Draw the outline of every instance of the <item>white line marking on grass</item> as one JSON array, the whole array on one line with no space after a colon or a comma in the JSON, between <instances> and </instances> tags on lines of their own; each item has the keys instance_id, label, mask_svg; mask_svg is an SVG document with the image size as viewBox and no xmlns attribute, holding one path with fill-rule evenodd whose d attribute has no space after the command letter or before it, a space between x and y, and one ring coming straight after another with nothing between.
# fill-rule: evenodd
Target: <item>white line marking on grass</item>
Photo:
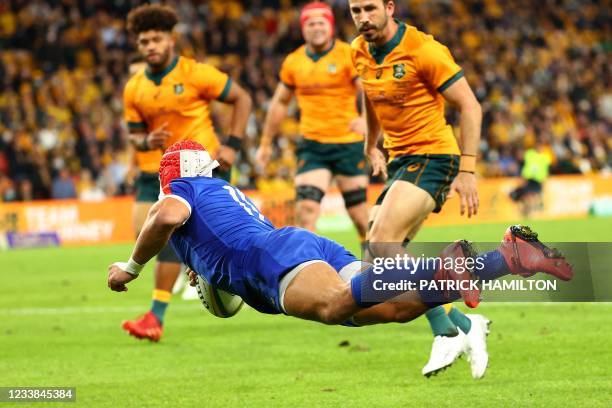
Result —
<instances>
[{"instance_id":1,"label":"white line marking on grass","mask_svg":"<svg viewBox=\"0 0 612 408\"><path fill-rule=\"evenodd\" d=\"M135 313L142 312L146 309L142 306L109 307L101 306L99 307L80 307L46 308L42 307L36 308L0 308L0 315L10 315L14 316L23 315L61 315L84 314L96 314L132 312ZM181 304L172 306L172 310L199 310L198 305Z\"/></svg>"},{"instance_id":2,"label":"white line marking on grass","mask_svg":"<svg viewBox=\"0 0 612 408\"><path fill-rule=\"evenodd\" d=\"M42 307L24 308L0 308L0 315L9 316L44 315L68 315L91 314L120 313L137 313L146 310L141 306L119 306L111 307L101 306L99 307L78 307L46 308ZM583 304L594 305L598 305L604 307L612 307L612 302L585 302L581 303L541 302L489 302L481 305L486 308L509 307L538 306L545 307L570 306ZM171 309L183 311L203 311L205 310L195 303L189 304L173 304Z\"/></svg>"}]
</instances>

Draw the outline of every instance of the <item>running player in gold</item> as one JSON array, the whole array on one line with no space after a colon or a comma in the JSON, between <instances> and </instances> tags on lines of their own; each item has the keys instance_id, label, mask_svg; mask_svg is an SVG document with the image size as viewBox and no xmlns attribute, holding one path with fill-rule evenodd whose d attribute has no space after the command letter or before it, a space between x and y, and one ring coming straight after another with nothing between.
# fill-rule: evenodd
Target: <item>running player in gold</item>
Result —
<instances>
[{"instance_id":1,"label":"running player in gold","mask_svg":"<svg viewBox=\"0 0 612 408\"><path fill-rule=\"evenodd\" d=\"M128 28L136 37L138 50L145 60L146 66L131 77L124 89L124 115L129 128L131 142L138 151L138 159L142 170L137 182L137 202L155 202L159 193L158 169L163 150L177 141L189 139L199 142L221 163L221 170L216 176L226 178L239 150L252 104L250 95L226 75L210 65L177 55L174 49L176 40L172 30L178 21L176 14L170 7L155 5L143 5L131 11L127 17ZM180 272L181 266L179 259L170 247L166 246L159 254L155 270L155 286L151 310L135 321L124 321L123 328L135 337L158 341L163 333L163 320L171 295L172 288ZM222 145L214 131L208 104L215 100L233 105L233 113L228 137Z\"/></svg>"},{"instance_id":2,"label":"running player in gold","mask_svg":"<svg viewBox=\"0 0 612 408\"><path fill-rule=\"evenodd\" d=\"M301 24L305 44L287 56L280 71L280 82L276 90L266 117L260 146L257 155L257 161L262 167L268 164L271 154L271 143L286 115L288 106L295 94L301 114L300 127L303 139L297 151L298 165L296 180L297 219L299 226L314 231L320 211L320 203L334 177L342 194L346 208L363 242L367 227L366 189L368 182L363 151L364 143L365 121L359 115L357 108L357 97L361 92L361 86L351 60L350 45L334 38L334 17L331 9L326 3L314 2L305 6L301 14Z\"/></svg>"},{"instance_id":3,"label":"running player in gold","mask_svg":"<svg viewBox=\"0 0 612 408\"><path fill-rule=\"evenodd\" d=\"M451 189L459 193L462 214L475 215L478 209L478 198L475 174L476 158L480 136L482 115L481 108L465 78L463 70L454 60L449 50L431 36L393 18L395 5L393 0L348 0L350 11L360 35L352 43L353 62L363 83L365 107L368 125L365 152L371 163L374 175L381 174L389 180L370 215L369 243L372 249L378 243L393 242L406 244L414 237L429 214L440 211ZM465 315L449 305L432 308L427 315L436 337L430 361L422 371L427 377L447 367L467 349L474 378L484 375L488 359L485 340L488 321L480 315ZM460 146L445 119L445 100L460 110ZM384 132L384 145L390 156L389 164L377 146L380 134Z\"/></svg>"}]
</instances>

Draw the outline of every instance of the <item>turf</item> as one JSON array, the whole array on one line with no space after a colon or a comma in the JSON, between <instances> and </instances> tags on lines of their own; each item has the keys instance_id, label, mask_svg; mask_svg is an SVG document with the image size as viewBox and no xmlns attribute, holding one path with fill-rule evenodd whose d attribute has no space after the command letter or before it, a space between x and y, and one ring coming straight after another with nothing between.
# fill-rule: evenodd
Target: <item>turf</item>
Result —
<instances>
[{"instance_id":1,"label":"turf","mask_svg":"<svg viewBox=\"0 0 612 408\"><path fill-rule=\"evenodd\" d=\"M493 320L489 342L491 361L486 377L478 382L470 379L468 363L460 361L441 375L428 380L419 373L427 359L432 338L424 318L403 326L398 324L357 329L330 327L280 316L264 316L246 308L232 319L216 319L201 309L200 303L174 300L166 316L166 331L160 344L137 341L124 334L119 328L121 320L134 317L147 309L151 287L150 269L123 294L111 293L105 286L106 266L113 261L128 257L130 246L28 250L0 253L0 386L73 386L77 388L77 405L122 407L161 406L462 406L612 406L611 304L484 304L477 310ZM612 241L612 219L594 219L532 223L543 238L564 241ZM419 235L420 240L448 240L460 237L476 240L499 241L504 225L480 225L467 227L428 228ZM332 237L354 248L354 235L347 233Z\"/></svg>"}]
</instances>

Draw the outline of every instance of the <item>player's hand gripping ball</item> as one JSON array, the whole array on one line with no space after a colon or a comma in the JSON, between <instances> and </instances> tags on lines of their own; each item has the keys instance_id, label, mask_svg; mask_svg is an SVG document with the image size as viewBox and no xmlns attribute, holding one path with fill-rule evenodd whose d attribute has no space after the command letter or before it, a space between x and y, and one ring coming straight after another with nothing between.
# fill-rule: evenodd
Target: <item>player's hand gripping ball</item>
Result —
<instances>
[{"instance_id":1,"label":"player's hand gripping ball","mask_svg":"<svg viewBox=\"0 0 612 408\"><path fill-rule=\"evenodd\" d=\"M228 318L233 316L239 312L244 303L241 297L216 288L211 285L202 277L189 268L187 270L191 286L195 286L197 289L199 297L204 307L212 314L217 317L224 318Z\"/></svg>"}]
</instances>

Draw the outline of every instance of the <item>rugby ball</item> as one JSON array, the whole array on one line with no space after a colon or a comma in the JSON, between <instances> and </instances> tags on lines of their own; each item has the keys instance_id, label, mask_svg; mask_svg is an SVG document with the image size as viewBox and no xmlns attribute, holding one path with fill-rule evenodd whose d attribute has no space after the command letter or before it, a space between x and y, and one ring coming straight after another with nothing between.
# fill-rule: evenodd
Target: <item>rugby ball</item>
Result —
<instances>
[{"instance_id":1,"label":"rugby ball","mask_svg":"<svg viewBox=\"0 0 612 408\"><path fill-rule=\"evenodd\" d=\"M241 297L214 287L207 282L206 279L199 275L197 275L197 284L196 286L199 297L204 307L213 315L220 318L228 318L233 316L239 312L244 303Z\"/></svg>"}]
</instances>

